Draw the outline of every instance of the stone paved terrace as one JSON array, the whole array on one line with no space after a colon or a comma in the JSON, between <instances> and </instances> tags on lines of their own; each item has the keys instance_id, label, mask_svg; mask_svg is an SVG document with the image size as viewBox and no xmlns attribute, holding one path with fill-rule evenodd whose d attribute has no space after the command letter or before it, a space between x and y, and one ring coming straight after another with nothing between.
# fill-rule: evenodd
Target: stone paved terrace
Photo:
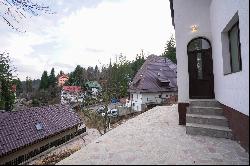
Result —
<instances>
[{"instance_id":1,"label":"stone paved terrace","mask_svg":"<svg viewBox=\"0 0 250 166\"><path fill-rule=\"evenodd\" d=\"M102 136L88 145L57 164L81 165L86 164L102 164L106 165L133 164L214 164L232 164L249 165L249 154L235 141L222 138L214 138L203 136L194 136L186 135L186 130L184 126L178 125L178 116L177 105L171 106L158 106L132 119L131 119Z\"/></svg>"}]
</instances>

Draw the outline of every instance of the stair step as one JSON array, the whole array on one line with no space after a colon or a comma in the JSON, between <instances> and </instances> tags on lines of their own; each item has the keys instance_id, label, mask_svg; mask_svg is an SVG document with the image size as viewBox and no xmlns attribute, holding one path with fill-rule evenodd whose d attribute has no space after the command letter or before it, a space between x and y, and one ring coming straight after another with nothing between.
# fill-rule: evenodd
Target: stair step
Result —
<instances>
[{"instance_id":1,"label":"stair step","mask_svg":"<svg viewBox=\"0 0 250 166\"><path fill-rule=\"evenodd\" d=\"M221 104L217 101L213 99L200 99L194 100L195 99L191 100L190 99L190 104L191 108L193 106L208 107L221 107Z\"/></svg>"},{"instance_id":2,"label":"stair step","mask_svg":"<svg viewBox=\"0 0 250 166\"><path fill-rule=\"evenodd\" d=\"M206 115L192 114L186 114L191 117L204 118L216 119L227 120L224 116L210 115Z\"/></svg>"},{"instance_id":3,"label":"stair step","mask_svg":"<svg viewBox=\"0 0 250 166\"><path fill-rule=\"evenodd\" d=\"M232 130L227 127L222 126L208 125L202 124L186 123L186 133L192 135L199 135L215 137L222 138L233 139Z\"/></svg>"},{"instance_id":4,"label":"stair step","mask_svg":"<svg viewBox=\"0 0 250 166\"><path fill-rule=\"evenodd\" d=\"M223 126L227 127L228 126L228 122L226 118L223 116L209 115L205 115L191 114L187 114L186 117L187 124L188 123L203 124L219 126Z\"/></svg>"},{"instance_id":5,"label":"stair step","mask_svg":"<svg viewBox=\"0 0 250 166\"><path fill-rule=\"evenodd\" d=\"M221 115L222 117L223 113L223 109L219 107L206 107L196 106L192 106L187 109L187 113L192 114L208 115L216 115L220 116Z\"/></svg>"}]
</instances>

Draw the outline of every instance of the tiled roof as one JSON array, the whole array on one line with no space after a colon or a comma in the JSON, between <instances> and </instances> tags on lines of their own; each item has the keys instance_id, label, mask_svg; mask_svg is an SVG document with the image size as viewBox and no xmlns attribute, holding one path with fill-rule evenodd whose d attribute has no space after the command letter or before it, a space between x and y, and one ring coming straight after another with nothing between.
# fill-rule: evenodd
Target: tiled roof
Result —
<instances>
[{"instance_id":1,"label":"tiled roof","mask_svg":"<svg viewBox=\"0 0 250 166\"><path fill-rule=\"evenodd\" d=\"M64 74L58 75L59 79L60 77L64 77L69 78L69 76L70 75L66 74L62 73Z\"/></svg>"},{"instance_id":2,"label":"tiled roof","mask_svg":"<svg viewBox=\"0 0 250 166\"><path fill-rule=\"evenodd\" d=\"M175 64L170 60L167 58L154 55L150 55L139 70L135 76L131 85L130 86L129 91L132 92L156 92L173 91L177 91L177 68ZM169 85L167 86L168 81Z\"/></svg>"},{"instance_id":3,"label":"tiled roof","mask_svg":"<svg viewBox=\"0 0 250 166\"><path fill-rule=\"evenodd\" d=\"M0 157L14 150L33 143L37 141L53 135L61 132L64 130L71 128L81 123L79 116L74 112L69 110L69 106L63 105L52 105L54 106L40 107L36 107L30 108L26 110L22 110L13 112L0 112ZM42 127L41 131L36 128L37 124L40 124Z\"/></svg>"},{"instance_id":4,"label":"tiled roof","mask_svg":"<svg viewBox=\"0 0 250 166\"><path fill-rule=\"evenodd\" d=\"M12 85L12 92L16 92L16 85Z\"/></svg>"},{"instance_id":5,"label":"tiled roof","mask_svg":"<svg viewBox=\"0 0 250 166\"><path fill-rule=\"evenodd\" d=\"M79 86L63 86L63 90L65 91L74 92L80 92L81 91L81 87Z\"/></svg>"}]
</instances>

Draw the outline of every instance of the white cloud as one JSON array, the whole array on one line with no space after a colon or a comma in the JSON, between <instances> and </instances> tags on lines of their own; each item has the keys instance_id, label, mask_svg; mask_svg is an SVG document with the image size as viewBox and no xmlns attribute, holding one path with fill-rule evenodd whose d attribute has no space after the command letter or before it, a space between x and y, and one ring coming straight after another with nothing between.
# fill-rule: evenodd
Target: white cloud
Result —
<instances>
[{"instance_id":1,"label":"white cloud","mask_svg":"<svg viewBox=\"0 0 250 166\"><path fill-rule=\"evenodd\" d=\"M128 0L114 1L108 0L100 3L94 7L89 8L83 7L67 16L61 15L57 16L58 20L53 19L53 16L47 16L36 18L34 16L29 24L29 33L21 34L14 34L9 36L6 40L5 47L0 49L7 50L18 60L18 66L22 65L33 66L36 70L28 72L19 73L20 78L24 79L28 73L35 78L40 78L43 70L49 70L54 66L57 73L61 69L67 72L72 71L77 64L79 64L85 67L90 66L105 64L109 63L110 57L114 62L114 57L122 52L130 60L134 59L136 55L142 48L147 53L160 54L162 53L166 42L174 31L171 22L171 17L168 0ZM33 46L46 44L47 42L55 45L48 47L50 53L43 53L36 50ZM63 65L55 65L57 64L69 65L63 69ZM59 1L61 6L63 5L62 1ZM67 6L63 9L68 11Z\"/></svg>"}]
</instances>

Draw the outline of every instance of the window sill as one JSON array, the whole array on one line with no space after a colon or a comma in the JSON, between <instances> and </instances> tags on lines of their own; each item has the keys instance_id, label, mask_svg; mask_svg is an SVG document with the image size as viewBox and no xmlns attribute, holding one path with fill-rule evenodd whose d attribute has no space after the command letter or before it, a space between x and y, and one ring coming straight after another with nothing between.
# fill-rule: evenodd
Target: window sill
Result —
<instances>
[{"instance_id":1,"label":"window sill","mask_svg":"<svg viewBox=\"0 0 250 166\"><path fill-rule=\"evenodd\" d=\"M237 71L228 73L224 73L224 77L225 76L237 73L242 72L242 70Z\"/></svg>"}]
</instances>

